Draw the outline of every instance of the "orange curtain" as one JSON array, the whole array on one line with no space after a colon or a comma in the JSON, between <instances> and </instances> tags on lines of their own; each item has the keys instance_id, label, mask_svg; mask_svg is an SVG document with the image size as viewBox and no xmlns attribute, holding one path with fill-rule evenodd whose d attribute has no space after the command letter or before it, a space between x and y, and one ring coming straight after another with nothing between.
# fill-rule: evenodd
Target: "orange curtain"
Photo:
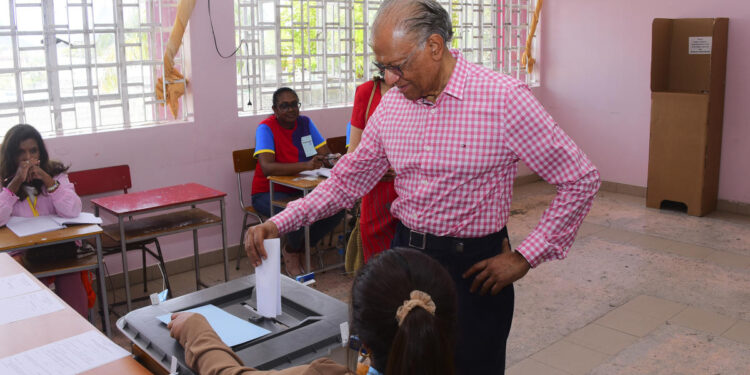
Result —
<instances>
[{"instance_id":1,"label":"orange curtain","mask_svg":"<svg viewBox=\"0 0 750 375\"><path fill-rule=\"evenodd\" d=\"M530 75L533 71L533 68L536 61L531 55L531 46L533 38L535 34L542 6L543 0L537 0L535 10L527 37L525 48L521 58L521 64L527 68L527 71Z\"/></svg>"},{"instance_id":2,"label":"orange curtain","mask_svg":"<svg viewBox=\"0 0 750 375\"><path fill-rule=\"evenodd\" d=\"M161 76L157 81L155 89L157 99L166 101L174 118L177 118L179 107L179 99L185 92L187 81L184 77L178 70L174 68L174 58L178 51L182 43L182 38L195 5L196 0L180 0L177 7L177 15L165 50L163 59L164 63L164 76L166 79L166 86Z\"/></svg>"}]
</instances>

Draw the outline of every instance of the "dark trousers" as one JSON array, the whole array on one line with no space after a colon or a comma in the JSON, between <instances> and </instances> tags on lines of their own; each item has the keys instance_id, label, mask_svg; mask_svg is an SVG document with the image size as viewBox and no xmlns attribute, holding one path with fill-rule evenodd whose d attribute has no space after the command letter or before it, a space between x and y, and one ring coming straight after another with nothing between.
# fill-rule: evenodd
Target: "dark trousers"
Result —
<instances>
[{"instance_id":1,"label":"dark trousers","mask_svg":"<svg viewBox=\"0 0 750 375\"><path fill-rule=\"evenodd\" d=\"M433 257L447 269L455 283L458 301L458 338L455 356L457 374L464 375L487 374L504 374L506 344L512 321L514 305L514 292L512 284L506 287L494 297L488 294L483 296L469 292L473 278L463 279L462 274L476 263L500 253L503 239L508 237L506 227L499 232L481 238L467 239L427 236L424 243L410 233L409 229L399 222L391 247L409 247L418 249ZM424 244L424 249L419 249Z\"/></svg>"}]
</instances>

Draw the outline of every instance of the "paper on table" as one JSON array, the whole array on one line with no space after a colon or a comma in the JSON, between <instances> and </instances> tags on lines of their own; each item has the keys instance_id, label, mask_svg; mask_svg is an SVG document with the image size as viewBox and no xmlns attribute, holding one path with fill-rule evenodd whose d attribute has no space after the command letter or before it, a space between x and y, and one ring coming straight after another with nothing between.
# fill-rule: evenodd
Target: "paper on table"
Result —
<instances>
[{"instance_id":1,"label":"paper on table","mask_svg":"<svg viewBox=\"0 0 750 375\"><path fill-rule=\"evenodd\" d=\"M276 238L272 239L264 240L264 246L268 256L255 270L256 282L256 295L257 309L259 314L265 317L276 317L282 313L281 308L280 255L280 239Z\"/></svg>"},{"instance_id":2,"label":"paper on table","mask_svg":"<svg viewBox=\"0 0 750 375\"><path fill-rule=\"evenodd\" d=\"M23 352L15 355L0 359L0 373L8 375L57 374L63 375L81 373L129 355L129 353L97 331L91 331L74 336Z\"/></svg>"},{"instance_id":3,"label":"paper on table","mask_svg":"<svg viewBox=\"0 0 750 375\"><path fill-rule=\"evenodd\" d=\"M12 297L36 291L42 288L36 283L26 274L20 273L17 274L0 278L0 299ZM1 304L5 305L5 301Z\"/></svg>"},{"instance_id":4,"label":"paper on table","mask_svg":"<svg viewBox=\"0 0 750 375\"><path fill-rule=\"evenodd\" d=\"M331 176L331 168L322 167L317 169L312 170L308 170L300 172L300 176L318 177L318 176L327 178Z\"/></svg>"},{"instance_id":5,"label":"paper on table","mask_svg":"<svg viewBox=\"0 0 750 375\"><path fill-rule=\"evenodd\" d=\"M65 224L102 224L101 218L97 217L90 213L82 212L78 217L72 218L65 218L57 216L20 217L12 216L7 224L8 228L12 230L17 236L22 237L30 235L52 231L65 228Z\"/></svg>"},{"instance_id":6,"label":"paper on table","mask_svg":"<svg viewBox=\"0 0 750 375\"><path fill-rule=\"evenodd\" d=\"M212 327L227 346L234 346L268 334L270 331L235 316L211 304L209 304L185 311L198 313L204 316ZM156 317L161 321L166 324L171 320L171 314L166 314Z\"/></svg>"},{"instance_id":7,"label":"paper on table","mask_svg":"<svg viewBox=\"0 0 750 375\"><path fill-rule=\"evenodd\" d=\"M79 216L74 218L67 218L56 216L50 216L54 221L61 225L76 224L102 224L102 218L98 217L91 213L81 212Z\"/></svg>"},{"instance_id":8,"label":"paper on table","mask_svg":"<svg viewBox=\"0 0 750 375\"><path fill-rule=\"evenodd\" d=\"M20 217L12 216L6 225L12 231L19 237L29 236L30 235L52 231L63 228L65 227L53 220L50 216L28 217Z\"/></svg>"},{"instance_id":9,"label":"paper on table","mask_svg":"<svg viewBox=\"0 0 750 375\"><path fill-rule=\"evenodd\" d=\"M2 304L2 308L0 308L0 325L33 317L46 314L63 309L63 304L48 290L41 290L39 291L3 299Z\"/></svg>"}]
</instances>

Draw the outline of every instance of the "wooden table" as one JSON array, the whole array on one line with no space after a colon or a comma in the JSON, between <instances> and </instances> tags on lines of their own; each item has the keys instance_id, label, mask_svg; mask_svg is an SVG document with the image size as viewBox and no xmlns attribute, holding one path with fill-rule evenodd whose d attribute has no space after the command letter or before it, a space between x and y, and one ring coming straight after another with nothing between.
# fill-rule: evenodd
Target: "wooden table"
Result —
<instances>
[{"instance_id":1,"label":"wooden table","mask_svg":"<svg viewBox=\"0 0 750 375\"><path fill-rule=\"evenodd\" d=\"M271 216L274 216L274 208L275 204L285 206L285 202L278 202L274 200L274 184L278 184L284 186L302 191L303 197L309 193L322 182L326 179L322 177L318 177L314 180L308 179L299 175L292 176L269 176L269 192L271 204L270 206ZM305 224L304 229L305 255L305 270L307 273L311 272L311 261L310 226Z\"/></svg>"},{"instance_id":2,"label":"wooden table","mask_svg":"<svg viewBox=\"0 0 750 375\"><path fill-rule=\"evenodd\" d=\"M95 207L95 213L98 217L100 208L118 218L118 223L103 227L105 234L120 242L127 304L127 311L131 310L131 299L126 251L127 244L166 235L189 231L193 231L194 257L197 289L201 287L197 229L221 224L225 281L228 281L228 258L226 240L225 213L225 193L196 183L189 183L144 191L98 198L91 200ZM219 201L221 217L217 217L201 209L196 208L197 204L209 203ZM132 220L124 220L138 215L151 214L159 211L179 209L183 210Z\"/></svg>"},{"instance_id":3,"label":"wooden table","mask_svg":"<svg viewBox=\"0 0 750 375\"><path fill-rule=\"evenodd\" d=\"M79 314L60 300L65 307L63 309L51 313L0 325L0 359L90 331L99 331ZM127 356L85 372L84 374L151 374L131 357ZM23 273L28 275L45 290L59 300L57 296L7 254L0 254L0 277ZM0 242L5 250L8 236L3 233L0 237Z\"/></svg>"},{"instance_id":4,"label":"wooden table","mask_svg":"<svg viewBox=\"0 0 750 375\"><path fill-rule=\"evenodd\" d=\"M101 241L102 229L97 225L92 224L90 225L73 225L59 230L21 237L16 236L11 230L6 227L0 228L0 253L15 250L21 250L50 245L64 243L91 238L95 238L96 243L97 261L98 270L97 279L99 280L98 295L102 311L102 320L105 332L111 338L111 332L108 303L105 282ZM65 273L77 272L89 269L89 267L72 265L71 267L65 269ZM40 275L40 277L54 275L52 274Z\"/></svg>"}]
</instances>

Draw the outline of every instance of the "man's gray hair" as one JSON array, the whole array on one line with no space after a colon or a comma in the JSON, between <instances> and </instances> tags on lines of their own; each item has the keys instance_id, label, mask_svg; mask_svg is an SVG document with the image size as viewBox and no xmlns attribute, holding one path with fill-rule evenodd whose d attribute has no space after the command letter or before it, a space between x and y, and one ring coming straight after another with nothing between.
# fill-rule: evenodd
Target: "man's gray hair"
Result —
<instances>
[{"instance_id":1,"label":"man's gray hair","mask_svg":"<svg viewBox=\"0 0 750 375\"><path fill-rule=\"evenodd\" d=\"M435 0L384 0L378 10L373 23L373 31L384 20L388 20L394 11L405 7L407 13L403 19L396 21L395 29L400 29L408 35L412 35L420 47L424 45L425 41L433 34L441 35L447 47L453 36L452 24L449 14L444 7Z\"/></svg>"}]
</instances>

